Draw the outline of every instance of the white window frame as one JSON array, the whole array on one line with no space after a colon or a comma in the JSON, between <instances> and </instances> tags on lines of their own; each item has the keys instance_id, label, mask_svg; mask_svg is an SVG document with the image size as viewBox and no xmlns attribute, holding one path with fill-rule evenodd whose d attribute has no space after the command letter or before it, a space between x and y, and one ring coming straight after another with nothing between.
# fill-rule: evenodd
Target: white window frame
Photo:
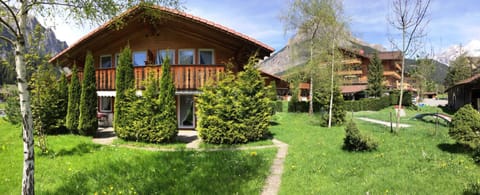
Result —
<instances>
[{"instance_id":1,"label":"white window frame","mask_svg":"<svg viewBox=\"0 0 480 195\"><path fill-rule=\"evenodd\" d=\"M198 55L199 59L198 60L198 64L202 63L201 62L200 56L201 58L200 52L205 51L211 51L212 53L212 63L210 64L202 64L205 65L214 65L215 63L215 53L214 49L207 49L201 48L203 49L198 49Z\"/></svg>"},{"instance_id":2,"label":"white window frame","mask_svg":"<svg viewBox=\"0 0 480 195\"><path fill-rule=\"evenodd\" d=\"M106 69L111 68L113 67L112 56L113 55L108 54L106 55L101 55L99 59L99 68L102 69ZM110 67L103 67L102 59L106 57L109 57L110 59Z\"/></svg>"},{"instance_id":3,"label":"white window frame","mask_svg":"<svg viewBox=\"0 0 480 195\"><path fill-rule=\"evenodd\" d=\"M100 97L100 107L99 111L102 112L112 112L113 104L113 100L112 102L113 98L111 97L106 97L102 96L104 97ZM104 98L108 99L110 102L110 109L103 109L104 99Z\"/></svg>"},{"instance_id":4,"label":"white window frame","mask_svg":"<svg viewBox=\"0 0 480 195\"><path fill-rule=\"evenodd\" d=\"M120 56L120 53L115 53L115 56L114 67L117 67L118 65L119 60Z\"/></svg>"},{"instance_id":5,"label":"white window frame","mask_svg":"<svg viewBox=\"0 0 480 195\"><path fill-rule=\"evenodd\" d=\"M138 51L133 51L132 54L132 63L134 67L139 67L146 66L146 65L145 61L148 60L148 54L146 50L142 50ZM142 65L135 65L135 53L144 53L145 55L145 59Z\"/></svg>"},{"instance_id":6,"label":"white window frame","mask_svg":"<svg viewBox=\"0 0 480 195\"><path fill-rule=\"evenodd\" d=\"M179 49L178 52L178 64L185 65L192 65L196 64L196 54L195 49L191 48L187 49ZM180 62L181 60L181 52L183 51L194 51L192 52L193 54L193 62L190 64L185 64Z\"/></svg>"},{"instance_id":7,"label":"white window frame","mask_svg":"<svg viewBox=\"0 0 480 195\"><path fill-rule=\"evenodd\" d=\"M176 51L175 49L161 49L157 50L157 52L155 62L158 65L162 65L159 61L160 52L164 51L167 52L171 52L173 55L171 59L170 60L170 64L173 65L171 64L176 64L175 59L176 61L175 57Z\"/></svg>"}]
</instances>

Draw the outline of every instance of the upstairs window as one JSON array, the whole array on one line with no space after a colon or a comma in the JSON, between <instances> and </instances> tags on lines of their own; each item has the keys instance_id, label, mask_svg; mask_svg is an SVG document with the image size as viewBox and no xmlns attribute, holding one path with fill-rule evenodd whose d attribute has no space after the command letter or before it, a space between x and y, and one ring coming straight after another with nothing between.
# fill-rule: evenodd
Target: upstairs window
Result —
<instances>
[{"instance_id":1,"label":"upstairs window","mask_svg":"<svg viewBox=\"0 0 480 195\"><path fill-rule=\"evenodd\" d=\"M132 59L133 57L133 66L145 66L145 62L147 61L147 52L145 51L136 51L138 52L133 52Z\"/></svg>"},{"instance_id":2,"label":"upstairs window","mask_svg":"<svg viewBox=\"0 0 480 195\"><path fill-rule=\"evenodd\" d=\"M175 50L159 50L157 53L156 64L161 65L163 64L167 57L167 55L170 61L170 64L175 64Z\"/></svg>"},{"instance_id":3,"label":"upstairs window","mask_svg":"<svg viewBox=\"0 0 480 195\"><path fill-rule=\"evenodd\" d=\"M100 68L112 68L112 59L111 55L102 55L104 56L100 56Z\"/></svg>"},{"instance_id":4,"label":"upstairs window","mask_svg":"<svg viewBox=\"0 0 480 195\"><path fill-rule=\"evenodd\" d=\"M119 59L119 55L121 54L117 53L115 55L115 60L114 67L118 67Z\"/></svg>"},{"instance_id":5,"label":"upstairs window","mask_svg":"<svg viewBox=\"0 0 480 195\"><path fill-rule=\"evenodd\" d=\"M195 55L194 50L195 49L183 49L179 50L179 61L178 63L183 65L187 65L194 64Z\"/></svg>"},{"instance_id":6,"label":"upstairs window","mask_svg":"<svg viewBox=\"0 0 480 195\"><path fill-rule=\"evenodd\" d=\"M213 49L200 49L199 52L199 64L210 65L214 64L214 54Z\"/></svg>"}]
</instances>

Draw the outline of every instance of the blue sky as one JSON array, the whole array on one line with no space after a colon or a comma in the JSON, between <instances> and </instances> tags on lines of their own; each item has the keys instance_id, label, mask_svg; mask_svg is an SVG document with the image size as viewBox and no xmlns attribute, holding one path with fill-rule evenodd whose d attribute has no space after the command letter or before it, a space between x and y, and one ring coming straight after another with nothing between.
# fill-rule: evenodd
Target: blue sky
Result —
<instances>
[{"instance_id":1,"label":"blue sky","mask_svg":"<svg viewBox=\"0 0 480 195\"><path fill-rule=\"evenodd\" d=\"M184 0L186 12L228 27L245 34L265 43L278 50L285 46L293 32L285 33L282 23L278 17L287 10L287 0ZM437 53L455 44L467 45L474 40L480 40L480 12L478 1L472 0L432 0L429 17L430 21L426 29L427 35L425 41L429 47L433 46ZM344 0L345 15L349 18L349 25L353 35L370 44L380 44L389 50L393 49L388 38L398 33L388 24L387 19L391 7L392 0ZM64 40L70 45L92 29L87 27L82 28L62 25L57 25L55 31L59 39Z\"/></svg>"}]
</instances>

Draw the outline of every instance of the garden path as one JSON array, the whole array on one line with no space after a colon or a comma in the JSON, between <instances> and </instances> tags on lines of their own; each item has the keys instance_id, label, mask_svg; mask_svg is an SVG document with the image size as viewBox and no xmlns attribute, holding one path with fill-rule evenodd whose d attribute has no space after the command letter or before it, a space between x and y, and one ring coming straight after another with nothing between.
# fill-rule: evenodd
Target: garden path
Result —
<instances>
[{"instance_id":1,"label":"garden path","mask_svg":"<svg viewBox=\"0 0 480 195\"><path fill-rule=\"evenodd\" d=\"M358 119L369 122L379 124L386 126L390 126L390 122L383 121L379 120L373 119L362 117L357 117L357 119ZM406 124L400 124L398 125L402 128L410 127L410 125ZM395 125L395 123L392 124Z\"/></svg>"}]
</instances>

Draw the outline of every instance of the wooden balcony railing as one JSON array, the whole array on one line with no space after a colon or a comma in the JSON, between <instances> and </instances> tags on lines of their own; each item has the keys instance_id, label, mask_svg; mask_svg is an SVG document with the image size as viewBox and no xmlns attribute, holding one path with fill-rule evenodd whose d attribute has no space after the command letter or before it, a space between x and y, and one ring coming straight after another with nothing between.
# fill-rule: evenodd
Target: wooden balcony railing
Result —
<instances>
[{"instance_id":1,"label":"wooden balcony railing","mask_svg":"<svg viewBox=\"0 0 480 195\"><path fill-rule=\"evenodd\" d=\"M171 65L171 73L173 78L174 84L177 90L195 90L200 88L205 85L206 82L211 79L215 80L218 79L220 73L225 71L225 65ZM97 90L115 90L115 68L110 68L106 69L96 69L96 84ZM134 67L135 85L137 89L144 89L144 82L147 78L149 73L152 72L157 79L161 79L161 72L162 74L161 66L143 66L139 67Z\"/></svg>"}]
</instances>

